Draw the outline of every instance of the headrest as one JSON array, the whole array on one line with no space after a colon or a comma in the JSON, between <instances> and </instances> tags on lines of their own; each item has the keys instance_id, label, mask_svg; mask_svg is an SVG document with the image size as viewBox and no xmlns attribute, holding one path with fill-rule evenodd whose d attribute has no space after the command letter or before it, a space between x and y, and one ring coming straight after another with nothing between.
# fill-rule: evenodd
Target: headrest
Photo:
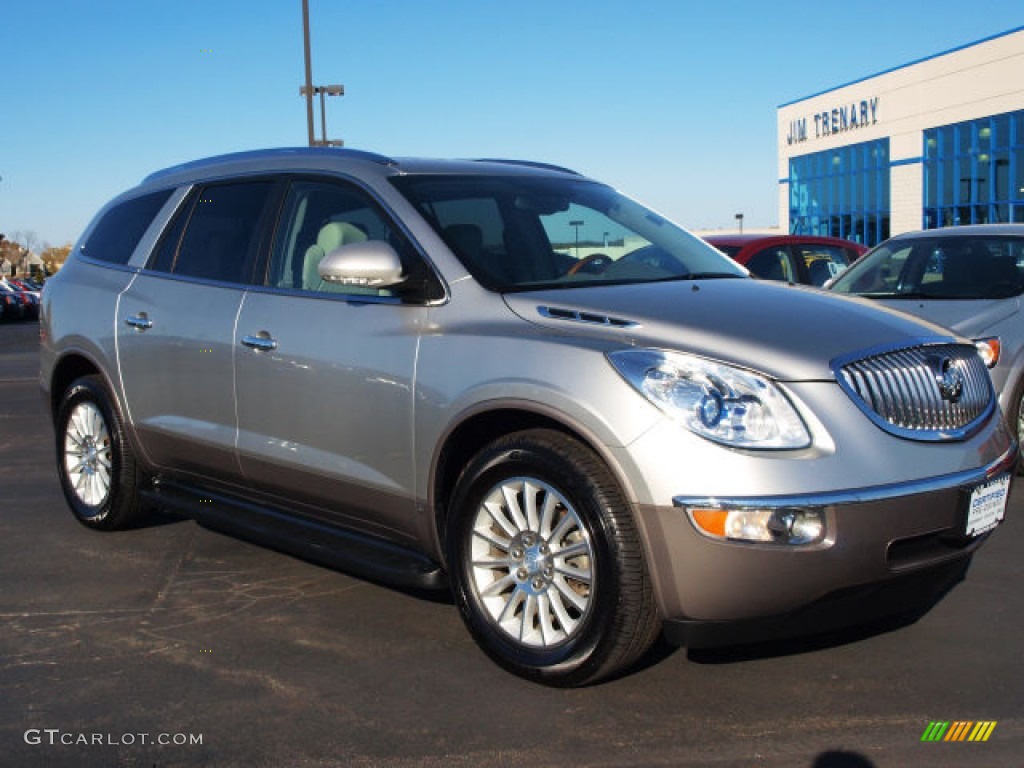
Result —
<instances>
[{"instance_id":1,"label":"headrest","mask_svg":"<svg viewBox=\"0 0 1024 768\"><path fill-rule=\"evenodd\" d=\"M344 245L365 241L369 238L363 231L353 224L346 222L329 222L320 229L317 239L317 243L326 254Z\"/></svg>"}]
</instances>

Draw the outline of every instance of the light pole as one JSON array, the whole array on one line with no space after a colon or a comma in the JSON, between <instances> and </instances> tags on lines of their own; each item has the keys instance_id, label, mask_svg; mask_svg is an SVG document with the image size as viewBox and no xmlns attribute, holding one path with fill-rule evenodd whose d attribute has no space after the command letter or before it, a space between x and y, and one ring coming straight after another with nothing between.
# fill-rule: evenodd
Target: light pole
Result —
<instances>
[{"instance_id":1,"label":"light pole","mask_svg":"<svg viewBox=\"0 0 1024 768\"><path fill-rule=\"evenodd\" d=\"M738 223L739 229L739 233L742 234L743 230L743 225L744 213L738 213L734 215Z\"/></svg>"},{"instance_id":2,"label":"light pole","mask_svg":"<svg viewBox=\"0 0 1024 768\"><path fill-rule=\"evenodd\" d=\"M313 109L312 98L313 94L311 64L310 47L309 18L308 0L302 0L305 72L305 86L300 91L300 95L304 95L306 99L307 125L308 131L308 145L313 147L315 143L313 121Z\"/></svg>"},{"instance_id":3,"label":"light pole","mask_svg":"<svg viewBox=\"0 0 1024 768\"><path fill-rule=\"evenodd\" d=\"M584 225L584 221L580 220L574 220L569 222L570 226L574 227L575 231L575 253L577 260L579 257L579 228Z\"/></svg>"},{"instance_id":4,"label":"light pole","mask_svg":"<svg viewBox=\"0 0 1024 768\"><path fill-rule=\"evenodd\" d=\"M325 95L334 96L341 96L345 94L344 86L339 84L323 86L312 86L312 93L320 95L321 127L321 140L316 140L315 138L311 140L310 146L343 146L342 140L328 140L326 133L325 100ZM300 88L300 95L307 96L307 88L304 86Z\"/></svg>"},{"instance_id":5,"label":"light pole","mask_svg":"<svg viewBox=\"0 0 1024 768\"><path fill-rule=\"evenodd\" d=\"M302 0L304 50L305 68L305 85L300 87L300 95L305 97L306 103L308 142L308 146L342 146L343 142L339 140L328 140L326 136L325 95L344 95L344 85L313 86L311 62L308 0ZM321 122L322 134L320 142L316 140L314 132L313 103L313 94L320 94Z\"/></svg>"}]
</instances>

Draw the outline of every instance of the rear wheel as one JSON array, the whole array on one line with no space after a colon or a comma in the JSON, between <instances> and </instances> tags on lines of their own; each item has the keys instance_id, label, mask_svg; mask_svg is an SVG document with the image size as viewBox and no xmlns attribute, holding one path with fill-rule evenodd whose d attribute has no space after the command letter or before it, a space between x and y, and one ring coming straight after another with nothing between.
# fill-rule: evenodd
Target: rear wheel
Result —
<instances>
[{"instance_id":1,"label":"rear wheel","mask_svg":"<svg viewBox=\"0 0 1024 768\"><path fill-rule=\"evenodd\" d=\"M569 686L586 684L623 670L645 654L661 629L638 533L623 495L601 460L578 441L552 430L532 430L503 437L483 449L466 467L454 493L446 536L448 562L457 601L466 624L480 646L503 667L523 677L552 685Z\"/></svg>"},{"instance_id":2,"label":"rear wheel","mask_svg":"<svg viewBox=\"0 0 1024 768\"><path fill-rule=\"evenodd\" d=\"M126 440L122 422L101 379L96 376L87 376L74 381L63 396L58 411L56 434L57 465L64 495L76 518L87 527L102 530L115 530L130 527L144 519L145 511L138 492L142 473Z\"/></svg>"}]
</instances>

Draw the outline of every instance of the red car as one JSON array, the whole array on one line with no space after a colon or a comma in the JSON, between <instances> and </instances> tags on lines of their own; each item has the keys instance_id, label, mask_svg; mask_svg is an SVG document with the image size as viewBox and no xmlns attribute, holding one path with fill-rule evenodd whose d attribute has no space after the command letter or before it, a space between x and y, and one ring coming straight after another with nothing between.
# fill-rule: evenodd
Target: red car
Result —
<instances>
[{"instance_id":1,"label":"red car","mask_svg":"<svg viewBox=\"0 0 1024 768\"><path fill-rule=\"evenodd\" d=\"M821 287L826 281L840 273L868 249L864 246L845 239L818 236L788 235L730 234L703 237L706 241L748 269L754 275L760 278L806 284Z\"/></svg>"}]
</instances>

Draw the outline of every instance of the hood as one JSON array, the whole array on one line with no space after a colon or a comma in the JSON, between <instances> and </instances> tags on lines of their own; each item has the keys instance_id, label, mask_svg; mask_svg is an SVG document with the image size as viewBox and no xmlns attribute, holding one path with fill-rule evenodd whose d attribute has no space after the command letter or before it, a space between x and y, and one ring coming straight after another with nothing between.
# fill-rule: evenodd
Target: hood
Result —
<instances>
[{"instance_id":1,"label":"hood","mask_svg":"<svg viewBox=\"0 0 1024 768\"><path fill-rule=\"evenodd\" d=\"M925 340L951 340L949 331L866 300L836 295L811 288L751 279L716 279L687 282L669 282L508 293L504 297L510 309L526 321L566 332L599 334L631 345L684 351L756 370L782 381L833 380L830 361L837 357L865 353L886 345L910 345Z\"/></svg>"},{"instance_id":2,"label":"hood","mask_svg":"<svg viewBox=\"0 0 1024 768\"><path fill-rule=\"evenodd\" d=\"M881 305L919 317L931 322L951 329L957 334L972 338L985 335L990 327L1020 311L1021 296L1002 299L947 299L943 300L931 299L874 299Z\"/></svg>"}]
</instances>

